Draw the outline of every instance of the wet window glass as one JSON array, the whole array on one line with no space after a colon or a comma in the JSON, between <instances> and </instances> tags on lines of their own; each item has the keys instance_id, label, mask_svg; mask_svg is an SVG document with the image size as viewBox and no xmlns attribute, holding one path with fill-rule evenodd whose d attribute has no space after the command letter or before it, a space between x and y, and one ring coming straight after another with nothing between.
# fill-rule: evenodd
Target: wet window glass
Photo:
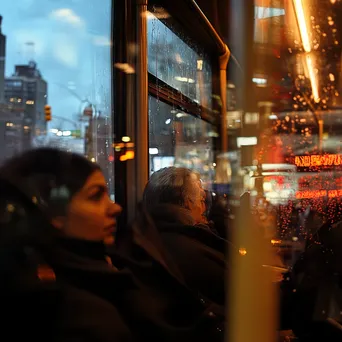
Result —
<instances>
[{"instance_id":1,"label":"wet window glass","mask_svg":"<svg viewBox=\"0 0 342 342\"><path fill-rule=\"evenodd\" d=\"M192 100L207 108L211 108L211 94L212 74L210 61L203 51L194 44L185 39L176 27L173 27L172 18L164 9L157 8L153 11L149 12L148 21L148 71L156 77Z\"/></svg>"},{"instance_id":2,"label":"wet window glass","mask_svg":"<svg viewBox=\"0 0 342 342\"><path fill-rule=\"evenodd\" d=\"M26 149L44 146L52 146L79 153L100 164L108 181L111 193L113 193L113 176L111 104L111 0L101 1L101 7L96 1L74 0L70 1L36 0L19 0L14 2L1 2L0 7L1 24L0 29L0 162Z\"/></svg>"},{"instance_id":3,"label":"wet window glass","mask_svg":"<svg viewBox=\"0 0 342 342\"><path fill-rule=\"evenodd\" d=\"M194 116L178 110L154 97L149 96L149 144L150 166L150 174L162 168L170 166L185 167L199 172L206 185L210 187L214 178L215 172L214 154L212 136L216 133L212 125Z\"/></svg>"},{"instance_id":4,"label":"wet window glass","mask_svg":"<svg viewBox=\"0 0 342 342\"><path fill-rule=\"evenodd\" d=\"M236 171L232 180L238 193L251 190L252 201L251 205L257 207L266 205L260 198L264 199L269 207L268 215L277 221L273 236L276 246L282 246L282 253L289 257L288 264L292 265L299 254L311 240L316 238L315 234L322 224L330 220L337 223L341 218L341 202L342 186L340 181L342 169L341 148L341 95L341 27L339 20L341 13L341 3L337 1L294 1L269 0L265 1L254 1L254 16L253 45L247 46L254 55L253 59L247 57L243 67L250 72L248 84L244 89L239 84L240 72L235 77L229 74L228 93L228 132L234 143L230 143L230 152L237 151ZM236 47L242 37L237 35L232 38L232 46Z\"/></svg>"},{"instance_id":5,"label":"wet window glass","mask_svg":"<svg viewBox=\"0 0 342 342\"><path fill-rule=\"evenodd\" d=\"M284 28L285 9L283 8L268 7L262 6L255 6L255 23L254 36L255 42L260 43L281 44L281 35ZM269 35L269 30L272 30L272 35Z\"/></svg>"}]
</instances>

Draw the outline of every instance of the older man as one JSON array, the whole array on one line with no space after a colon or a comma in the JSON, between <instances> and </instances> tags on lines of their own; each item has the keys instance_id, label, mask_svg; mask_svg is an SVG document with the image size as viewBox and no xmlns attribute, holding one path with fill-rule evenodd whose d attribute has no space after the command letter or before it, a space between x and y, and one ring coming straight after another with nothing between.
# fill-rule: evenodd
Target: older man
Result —
<instances>
[{"instance_id":1,"label":"older man","mask_svg":"<svg viewBox=\"0 0 342 342\"><path fill-rule=\"evenodd\" d=\"M205 193L197 174L186 168L169 167L159 170L152 175L144 191L143 204L152 218L162 239L163 244L182 274L188 286L208 299L220 305L224 305L224 278L226 267L225 254L228 243L213 233L207 224L205 213L206 209L205 202Z\"/></svg>"}]
</instances>

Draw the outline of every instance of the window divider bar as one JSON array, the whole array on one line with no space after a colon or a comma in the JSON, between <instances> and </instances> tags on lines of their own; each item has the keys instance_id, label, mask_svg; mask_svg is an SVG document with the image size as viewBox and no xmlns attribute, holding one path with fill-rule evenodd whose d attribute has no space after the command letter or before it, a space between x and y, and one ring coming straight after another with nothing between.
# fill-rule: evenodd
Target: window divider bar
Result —
<instances>
[{"instance_id":1,"label":"window divider bar","mask_svg":"<svg viewBox=\"0 0 342 342\"><path fill-rule=\"evenodd\" d=\"M148 0L137 0L137 42L139 47L138 51L137 68L137 99L136 122L136 156L135 163L137 172L136 173L136 198L137 202L141 201L144 189L148 181L149 175L149 141L148 118L148 84L147 49L147 10Z\"/></svg>"},{"instance_id":2,"label":"window divider bar","mask_svg":"<svg viewBox=\"0 0 342 342\"><path fill-rule=\"evenodd\" d=\"M215 113L212 109L202 107L202 106L180 92L159 79L150 73L148 76L149 80L149 85L148 87L150 95L160 98L162 101L177 108L181 111L185 112L196 117L198 117L207 122L214 125L218 125L218 118L219 112Z\"/></svg>"}]
</instances>

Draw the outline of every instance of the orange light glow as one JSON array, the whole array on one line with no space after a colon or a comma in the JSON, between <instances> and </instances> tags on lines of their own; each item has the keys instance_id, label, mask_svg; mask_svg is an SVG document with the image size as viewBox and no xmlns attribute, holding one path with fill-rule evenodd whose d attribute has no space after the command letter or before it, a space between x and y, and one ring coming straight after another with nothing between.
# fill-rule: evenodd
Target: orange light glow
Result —
<instances>
[{"instance_id":1,"label":"orange light glow","mask_svg":"<svg viewBox=\"0 0 342 342\"><path fill-rule=\"evenodd\" d=\"M125 161L134 159L134 155L135 157L134 151L127 151L124 155L120 156L120 161Z\"/></svg>"},{"instance_id":2,"label":"orange light glow","mask_svg":"<svg viewBox=\"0 0 342 342\"><path fill-rule=\"evenodd\" d=\"M320 101L318 86L318 82L317 77L315 73L314 64L312 57L310 53L312 50L309 37L308 28L306 22L305 12L303 6L302 0L293 0L294 7L297 19L299 29L304 50L306 53L305 59L311 84L313 98L316 103L319 103Z\"/></svg>"},{"instance_id":3,"label":"orange light glow","mask_svg":"<svg viewBox=\"0 0 342 342\"><path fill-rule=\"evenodd\" d=\"M243 256L245 256L247 254L247 250L244 248L240 248L239 250L239 254Z\"/></svg>"},{"instance_id":4,"label":"orange light glow","mask_svg":"<svg viewBox=\"0 0 342 342\"><path fill-rule=\"evenodd\" d=\"M319 104L320 100L318 88L318 82L315 71L311 55L307 53L306 58L306 62L308 70L310 81L311 82L312 94L315 102Z\"/></svg>"},{"instance_id":5,"label":"orange light glow","mask_svg":"<svg viewBox=\"0 0 342 342\"><path fill-rule=\"evenodd\" d=\"M302 41L304 50L307 52L311 52L311 45L310 43L308 31L306 23L304 10L302 2L302 0L293 0L295 10L297 18L299 28Z\"/></svg>"},{"instance_id":6,"label":"orange light glow","mask_svg":"<svg viewBox=\"0 0 342 342\"><path fill-rule=\"evenodd\" d=\"M37 270L37 274L38 278L42 281L50 281L48 282L54 281L56 280L56 276L54 271L53 270L53 269L46 265L39 265L38 269Z\"/></svg>"}]
</instances>

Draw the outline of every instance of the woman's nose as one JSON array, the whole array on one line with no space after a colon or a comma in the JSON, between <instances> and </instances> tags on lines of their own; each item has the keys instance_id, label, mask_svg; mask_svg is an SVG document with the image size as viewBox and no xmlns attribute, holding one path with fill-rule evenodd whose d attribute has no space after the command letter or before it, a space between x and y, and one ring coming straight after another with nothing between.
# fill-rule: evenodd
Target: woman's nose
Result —
<instances>
[{"instance_id":1,"label":"woman's nose","mask_svg":"<svg viewBox=\"0 0 342 342\"><path fill-rule=\"evenodd\" d=\"M109 214L112 216L118 216L122 211L122 207L118 204L112 201L111 200L109 207Z\"/></svg>"}]
</instances>

